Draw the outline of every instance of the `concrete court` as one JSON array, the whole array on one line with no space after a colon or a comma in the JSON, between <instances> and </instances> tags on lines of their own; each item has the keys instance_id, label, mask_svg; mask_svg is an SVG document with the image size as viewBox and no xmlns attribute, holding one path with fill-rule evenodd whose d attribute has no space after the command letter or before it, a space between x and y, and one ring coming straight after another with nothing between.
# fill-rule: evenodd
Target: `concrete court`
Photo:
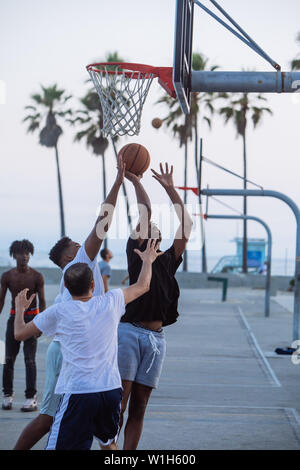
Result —
<instances>
[{"instance_id":1,"label":"concrete court","mask_svg":"<svg viewBox=\"0 0 300 470\"><path fill-rule=\"evenodd\" d=\"M176 324L166 328L167 342L167 355L159 388L153 392L145 420L144 429L139 448L152 450L217 449L293 449L300 450L300 402L299 387L300 365L294 365L291 361L291 356L279 356L273 353L276 347L292 345L292 314L272 298L270 319L263 318L264 291L241 288L229 289L227 302L221 302L221 289L182 289L180 301L180 318ZM24 399L24 366L22 350L17 359L15 369L15 398L13 411L0 411L0 449L11 449L22 429L37 413L23 413L19 411ZM44 359L49 340L43 336L39 340L37 359L38 367L38 396L40 405L45 372ZM9 303L7 298L6 307L0 317L0 338L4 340ZM47 305L53 301L57 291L57 286L46 285ZM33 449L43 449L46 441L45 436ZM99 449L95 441L92 449ZM123 438L121 432L120 447Z\"/></svg>"}]
</instances>

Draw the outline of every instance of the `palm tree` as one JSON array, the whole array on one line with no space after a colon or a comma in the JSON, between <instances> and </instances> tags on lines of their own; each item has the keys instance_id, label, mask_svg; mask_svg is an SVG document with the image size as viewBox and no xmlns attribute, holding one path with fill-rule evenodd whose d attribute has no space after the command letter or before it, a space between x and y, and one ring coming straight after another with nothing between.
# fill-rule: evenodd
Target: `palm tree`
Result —
<instances>
[{"instance_id":1,"label":"palm tree","mask_svg":"<svg viewBox=\"0 0 300 470\"><path fill-rule=\"evenodd\" d=\"M294 60L292 60L291 64L292 70L300 70L300 52ZM299 32L296 39L300 46L300 32Z\"/></svg>"},{"instance_id":2,"label":"palm tree","mask_svg":"<svg viewBox=\"0 0 300 470\"><path fill-rule=\"evenodd\" d=\"M187 186L188 152L188 142L195 138L195 145L194 150L196 175L198 175L198 138L199 116L211 129L212 123L211 118L214 112L213 102L219 95L215 93L207 93L193 92L191 96L190 114L184 115L178 102L167 94L160 98L157 103L165 103L169 109L169 114L162 120L167 127L172 129L174 136L178 137L180 149L184 145L184 186ZM199 53L193 53L192 58L192 66L193 70L216 70L218 66L209 66L207 57ZM202 271L207 272L206 254L205 243L202 244ZM187 253L185 250L183 262L183 270L187 272ZM184 194L184 205L187 201L187 191Z\"/></svg>"},{"instance_id":3,"label":"palm tree","mask_svg":"<svg viewBox=\"0 0 300 470\"><path fill-rule=\"evenodd\" d=\"M260 102L268 100L260 94L256 95L251 95L251 100L248 93L236 94L229 95L224 92L222 95L224 99L229 99L229 105L220 108L219 112L224 118L226 123L232 121L237 133L237 137L241 135L243 142L243 179L244 177L243 187L246 191L247 187L247 162L246 139L248 117L249 115L251 119L255 129L262 120L264 113L273 114L270 108L264 106L260 106ZM243 272L248 273L247 237L247 220L244 218L243 225ZM247 197L243 196L243 215L247 216Z\"/></svg>"},{"instance_id":4,"label":"palm tree","mask_svg":"<svg viewBox=\"0 0 300 470\"><path fill-rule=\"evenodd\" d=\"M23 122L30 122L27 131L30 134L40 129L39 138L39 143L44 146L55 149L55 153L57 172L59 199L61 233L61 237L65 236L65 222L63 200L61 177L58 149L58 140L63 131L61 127L57 123L57 118L64 118L72 114L72 110L65 106L72 97L71 95L67 95L65 90L61 89L58 89L57 84L47 87L41 86L42 92L31 95L32 104L24 108L31 111L23 120ZM46 125L41 129L42 123Z\"/></svg>"}]
</instances>

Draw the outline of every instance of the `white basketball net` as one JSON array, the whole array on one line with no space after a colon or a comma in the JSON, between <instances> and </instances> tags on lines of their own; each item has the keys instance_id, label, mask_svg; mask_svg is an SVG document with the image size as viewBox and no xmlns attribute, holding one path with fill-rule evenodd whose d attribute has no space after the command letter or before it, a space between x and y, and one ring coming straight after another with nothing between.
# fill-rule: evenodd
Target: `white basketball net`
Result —
<instances>
[{"instance_id":1,"label":"white basketball net","mask_svg":"<svg viewBox=\"0 0 300 470\"><path fill-rule=\"evenodd\" d=\"M101 72L92 68L88 70L100 99L103 115L103 127L102 131L105 136L109 135L113 137L117 135L121 136L126 135L138 135L140 131L142 109L152 82L155 75L151 73L137 72L125 70L118 67L111 74L111 67L101 66Z\"/></svg>"}]
</instances>

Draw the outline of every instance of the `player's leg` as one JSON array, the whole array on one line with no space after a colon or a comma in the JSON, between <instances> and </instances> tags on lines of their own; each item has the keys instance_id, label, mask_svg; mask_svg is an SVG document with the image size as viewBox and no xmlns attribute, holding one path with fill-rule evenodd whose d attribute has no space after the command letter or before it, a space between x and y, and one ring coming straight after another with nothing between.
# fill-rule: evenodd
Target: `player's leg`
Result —
<instances>
[{"instance_id":1,"label":"player's leg","mask_svg":"<svg viewBox=\"0 0 300 470\"><path fill-rule=\"evenodd\" d=\"M139 442L143 427L144 416L146 409L153 388L134 382L132 385L129 404L128 417L124 431L124 441L123 450L136 450Z\"/></svg>"},{"instance_id":2,"label":"player's leg","mask_svg":"<svg viewBox=\"0 0 300 470\"><path fill-rule=\"evenodd\" d=\"M48 441L45 450L90 450L93 441L94 419L99 406L98 393L74 394L67 393L63 395L56 413L53 424L50 431Z\"/></svg>"},{"instance_id":3,"label":"player's leg","mask_svg":"<svg viewBox=\"0 0 300 470\"><path fill-rule=\"evenodd\" d=\"M123 393L122 388L112 390L103 392L99 392L98 396L99 402L97 413L94 413L94 429L93 433L96 439L97 439L102 450L117 450L118 448L116 443L119 435L119 431L121 404Z\"/></svg>"},{"instance_id":4,"label":"player's leg","mask_svg":"<svg viewBox=\"0 0 300 470\"><path fill-rule=\"evenodd\" d=\"M4 398L2 406L2 409L8 410L12 408L13 396L13 386L14 368L14 364L20 348L20 342L15 340L14 335L14 318L11 314L7 323L6 335L5 350L5 363L3 367L3 390Z\"/></svg>"},{"instance_id":5,"label":"player's leg","mask_svg":"<svg viewBox=\"0 0 300 470\"><path fill-rule=\"evenodd\" d=\"M120 323L118 330L118 366L122 381L123 393L123 397L121 406L120 425L120 431L123 425L124 416L131 390L132 384L135 379L139 364L139 349L138 338L136 332L136 328L129 323Z\"/></svg>"},{"instance_id":6,"label":"player's leg","mask_svg":"<svg viewBox=\"0 0 300 470\"><path fill-rule=\"evenodd\" d=\"M38 416L27 425L22 432L13 450L29 450L44 436L49 432L61 398L61 396L54 393L62 362L62 356L59 343L55 341L52 341L48 348L46 356L46 373L44 389L42 402L39 416Z\"/></svg>"},{"instance_id":7,"label":"player's leg","mask_svg":"<svg viewBox=\"0 0 300 470\"><path fill-rule=\"evenodd\" d=\"M45 414L40 414L30 422L24 429L19 437L15 446L13 450L29 450L43 437L50 431L51 426L53 422L53 417Z\"/></svg>"},{"instance_id":8,"label":"player's leg","mask_svg":"<svg viewBox=\"0 0 300 470\"><path fill-rule=\"evenodd\" d=\"M36 393L37 395L36 384L36 374L37 376L36 367L36 360L37 340L34 336L24 341L23 346L26 376L26 388L25 393L26 401L20 411L26 412L35 411L37 410L37 400Z\"/></svg>"},{"instance_id":9,"label":"player's leg","mask_svg":"<svg viewBox=\"0 0 300 470\"><path fill-rule=\"evenodd\" d=\"M163 330L159 331L154 331L139 327L135 327L139 338L139 346L140 358L139 365L134 382L132 385L129 404L128 417L124 432L124 450L136 450L143 428L144 416L151 393L154 388L157 388L166 352L166 345L165 336Z\"/></svg>"},{"instance_id":10,"label":"player's leg","mask_svg":"<svg viewBox=\"0 0 300 470\"><path fill-rule=\"evenodd\" d=\"M126 410L128 401L130 395L133 382L128 380L122 380L123 396L121 404L120 422L119 426L121 431L123 425L124 419L124 414Z\"/></svg>"}]
</instances>

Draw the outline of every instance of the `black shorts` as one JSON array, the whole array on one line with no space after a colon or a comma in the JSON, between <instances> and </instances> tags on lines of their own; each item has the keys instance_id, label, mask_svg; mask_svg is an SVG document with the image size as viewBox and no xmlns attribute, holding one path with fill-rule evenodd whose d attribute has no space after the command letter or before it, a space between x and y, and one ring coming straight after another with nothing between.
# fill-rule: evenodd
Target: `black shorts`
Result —
<instances>
[{"instance_id":1,"label":"black shorts","mask_svg":"<svg viewBox=\"0 0 300 470\"><path fill-rule=\"evenodd\" d=\"M108 446L117 439L119 430L119 424L122 394L122 388L112 390L103 392L80 394L63 394L49 434L46 450L90 450L94 436L104 446Z\"/></svg>"}]
</instances>

